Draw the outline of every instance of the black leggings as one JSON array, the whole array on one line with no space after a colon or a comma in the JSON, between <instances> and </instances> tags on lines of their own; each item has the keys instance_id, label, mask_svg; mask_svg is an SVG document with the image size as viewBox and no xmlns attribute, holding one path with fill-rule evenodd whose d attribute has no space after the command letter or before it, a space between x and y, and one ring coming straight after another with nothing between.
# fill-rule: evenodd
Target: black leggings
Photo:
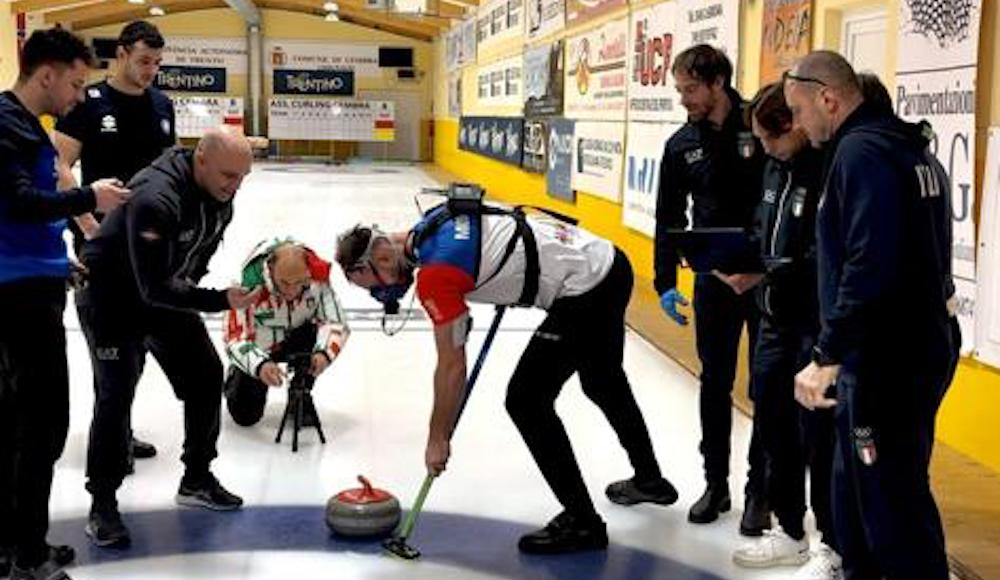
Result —
<instances>
[{"instance_id":1,"label":"black leggings","mask_svg":"<svg viewBox=\"0 0 1000 580\"><path fill-rule=\"evenodd\" d=\"M567 512L590 517L595 511L563 425L554 408L555 401L565 383L574 372L578 372L584 393L600 408L617 434L621 444L628 454L637 478L647 480L661 477L644 419L635 401L622 365L625 330L624 316L633 285L632 269L625 255L617 249L613 265L607 277L597 286L581 296L561 298L555 301L524 352L508 386L506 407L548 484Z\"/></svg>"}]
</instances>

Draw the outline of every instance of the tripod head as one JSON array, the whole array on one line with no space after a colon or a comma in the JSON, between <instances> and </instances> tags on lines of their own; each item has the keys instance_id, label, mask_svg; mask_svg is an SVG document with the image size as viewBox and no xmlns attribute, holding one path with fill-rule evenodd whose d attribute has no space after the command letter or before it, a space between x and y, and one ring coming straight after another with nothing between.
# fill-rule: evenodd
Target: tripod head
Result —
<instances>
[{"instance_id":1,"label":"tripod head","mask_svg":"<svg viewBox=\"0 0 1000 580\"><path fill-rule=\"evenodd\" d=\"M304 391L308 392L312 389L315 379L310 372L311 365L312 353L295 353L288 356L287 361L288 368L291 372L292 376L288 387L290 391L300 392Z\"/></svg>"}]
</instances>

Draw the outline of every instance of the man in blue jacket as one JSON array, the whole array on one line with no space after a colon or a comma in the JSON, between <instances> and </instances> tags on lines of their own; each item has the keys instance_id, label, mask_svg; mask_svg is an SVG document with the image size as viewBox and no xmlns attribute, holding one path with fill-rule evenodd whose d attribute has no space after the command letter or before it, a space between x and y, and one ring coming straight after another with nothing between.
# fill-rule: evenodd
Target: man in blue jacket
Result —
<instances>
[{"instance_id":1,"label":"man in blue jacket","mask_svg":"<svg viewBox=\"0 0 1000 580\"><path fill-rule=\"evenodd\" d=\"M946 209L949 182L940 165L932 162L924 139L894 116L865 102L852 66L837 53L818 51L806 56L785 76L785 94L797 125L805 130L814 146L827 147L825 190L819 206L817 225L817 256L821 330L812 354L813 362L796 376L796 399L809 409L834 407L837 439L834 464L834 521L846 579L947 579L948 573L943 531L929 483L928 470L933 441L935 416L951 377L953 336L947 304L951 261L950 217ZM827 388L836 385L836 399L828 398Z\"/></svg>"},{"instance_id":2,"label":"man in blue jacket","mask_svg":"<svg viewBox=\"0 0 1000 580\"><path fill-rule=\"evenodd\" d=\"M57 580L69 578L59 569L74 558L71 548L47 546L48 506L54 464L63 451L69 420L69 390L63 313L70 267L62 235L69 217L92 211L109 211L123 202L129 193L115 180L97 180L89 186L60 192L56 186L57 154L38 118L42 114L62 116L83 99L83 90L92 57L83 41L65 30L55 29L34 32L23 47L19 77L13 89L0 95L0 301L9 307L0 326L0 576L19 580L41 578Z\"/></svg>"}]
</instances>

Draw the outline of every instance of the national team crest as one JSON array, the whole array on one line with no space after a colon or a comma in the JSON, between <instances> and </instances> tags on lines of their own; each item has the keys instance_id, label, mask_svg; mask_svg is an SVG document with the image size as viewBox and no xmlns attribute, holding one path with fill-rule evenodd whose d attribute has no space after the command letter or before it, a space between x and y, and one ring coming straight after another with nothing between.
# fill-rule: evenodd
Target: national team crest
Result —
<instances>
[{"instance_id":1,"label":"national team crest","mask_svg":"<svg viewBox=\"0 0 1000 580\"><path fill-rule=\"evenodd\" d=\"M751 158L754 154L756 150L756 144L753 138L752 133L745 131L739 133L737 137L737 145L740 156L745 159Z\"/></svg>"},{"instance_id":2,"label":"national team crest","mask_svg":"<svg viewBox=\"0 0 1000 580\"><path fill-rule=\"evenodd\" d=\"M877 460L877 452L873 436L873 430L869 427L856 427L853 431L856 451L859 459L865 466L872 466Z\"/></svg>"}]
</instances>

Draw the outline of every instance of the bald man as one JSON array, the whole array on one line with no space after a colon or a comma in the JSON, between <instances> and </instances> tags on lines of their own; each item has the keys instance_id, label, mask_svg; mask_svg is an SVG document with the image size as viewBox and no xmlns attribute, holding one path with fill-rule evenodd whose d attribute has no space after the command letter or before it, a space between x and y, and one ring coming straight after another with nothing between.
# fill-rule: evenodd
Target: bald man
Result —
<instances>
[{"instance_id":1,"label":"bald man","mask_svg":"<svg viewBox=\"0 0 1000 580\"><path fill-rule=\"evenodd\" d=\"M222 365L199 313L220 312L230 308L242 309L253 303L261 293L237 286L226 289L200 288L198 284L232 217L232 200L253 163L250 146L240 133L220 128L208 131L195 148L173 147L133 177L128 186L133 192L130 201L107 215L96 235L83 249L82 260L90 271L89 285L77 297L79 317L90 349L95 378L96 398L87 459L87 488L94 498L85 532L97 546L121 546L131 541L116 504L116 493L127 471L128 416L147 350L153 354L184 406L184 440L182 460L186 468L176 499L179 504L219 510L239 509L243 501L223 488L209 470L219 433Z\"/></svg>"},{"instance_id":2,"label":"bald man","mask_svg":"<svg viewBox=\"0 0 1000 580\"><path fill-rule=\"evenodd\" d=\"M228 409L235 422L243 427L258 423L263 414L269 387L281 387L286 376L277 363L288 361L292 355L307 354L311 356L309 372L312 380L319 376L336 358L345 344L349 332L343 311L329 282L331 264L318 257L311 249L291 239L262 241L252 251L242 270L242 287L261 288L261 294L255 303L243 309L229 309L225 326L226 351L230 364L224 391ZM306 425L314 418L315 409L309 407Z\"/></svg>"},{"instance_id":3,"label":"bald man","mask_svg":"<svg viewBox=\"0 0 1000 580\"><path fill-rule=\"evenodd\" d=\"M796 125L804 129L813 145L827 148L825 187L817 215L817 257L821 328L810 364L796 376L796 399L808 409L834 407L837 437L833 477L834 523L847 580L896 579L946 580L948 573L941 522L929 484L928 470L934 439L934 419L950 379L955 346L947 301L950 295L951 233L948 178L927 150L926 138L882 107L865 102L856 75L844 58L834 52L818 51L806 56L785 76L784 91Z\"/></svg>"}]
</instances>

